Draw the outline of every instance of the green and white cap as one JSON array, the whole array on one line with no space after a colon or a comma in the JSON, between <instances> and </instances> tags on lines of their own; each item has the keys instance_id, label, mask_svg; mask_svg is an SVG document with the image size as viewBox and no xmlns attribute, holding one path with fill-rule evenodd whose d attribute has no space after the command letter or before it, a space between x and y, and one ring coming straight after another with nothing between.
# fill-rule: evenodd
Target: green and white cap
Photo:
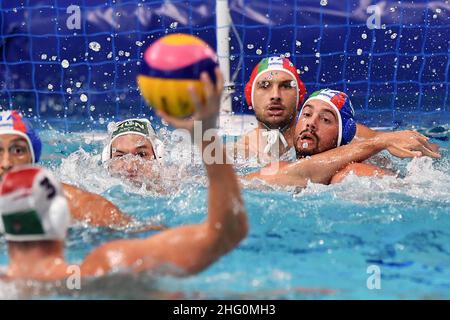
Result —
<instances>
[{"instance_id":1,"label":"green and white cap","mask_svg":"<svg viewBox=\"0 0 450 320\"><path fill-rule=\"evenodd\" d=\"M117 122L112 122L108 124L108 129L109 139L107 144L103 150L102 155L102 162L106 162L107 160L111 159L112 155L112 144L114 140L123 135L132 134L142 136L148 139L152 146L155 156L156 160L161 160L164 153L164 149L162 141L157 138L155 131L152 126L149 120L145 118L132 118Z\"/></svg>"}]
</instances>

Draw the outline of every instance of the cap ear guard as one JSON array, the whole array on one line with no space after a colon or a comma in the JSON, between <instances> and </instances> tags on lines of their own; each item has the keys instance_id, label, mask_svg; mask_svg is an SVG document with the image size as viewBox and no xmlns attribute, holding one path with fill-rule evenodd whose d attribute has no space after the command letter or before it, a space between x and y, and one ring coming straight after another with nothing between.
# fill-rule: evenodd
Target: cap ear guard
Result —
<instances>
[{"instance_id":1,"label":"cap ear guard","mask_svg":"<svg viewBox=\"0 0 450 320\"><path fill-rule=\"evenodd\" d=\"M31 147L33 148L34 154L35 160L34 158L34 163L38 163L40 159L42 148L42 143L40 138L37 132L29 122L25 120L23 120L27 128L27 134L29 138L32 145Z\"/></svg>"},{"instance_id":2,"label":"cap ear guard","mask_svg":"<svg viewBox=\"0 0 450 320\"><path fill-rule=\"evenodd\" d=\"M164 143L160 140L156 138L153 141L152 145L154 149L155 157L157 161L162 161L165 156L165 148Z\"/></svg>"},{"instance_id":3,"label":"cap ear guard","mask_svg":"<svg viewBox=\"0 0 450 320\"><path fill-rule=\"evenodd\" d=\"M67 231L71 223L70 209L69 208L68 203L66 199L63 195L59 195L53 200L48 210L48 220L50 224L50 229L53 236L57 238L62 240L66 238ZM67 214L61 214L61 210L67 212Z\"/></svg>"},{"instance_id":4,"label":"cap ear guard","mask_svg":"<svg viewBox=\"0 0 450 320\"><path fill-rule=\"evenodd\" d=\"M101 162L104 163L110 159L111 159L111 144L109 141L106 146L103 149L101 155Z\"/></svg>"},{"instance_id":5,"label":"cap ear guard","mask_svg":"<svg viewBox=\"0 0 450 320\"><path fill-rule=\"evenodd\" d=\"M355 136L356 134L357 127L356 123L353 118L351 118L346 121L345 125L343 125L342 134L342 138L341 145L345 145L351 142Z\"/></svg>"},{"instance_id":6,"label":"cap ear guard","mask_svg":"<svg viewBox=\"0 0 450 320\"><path fill-rule=\"evenodd\" d=\"M0 217L0 235L4 234L5 232L5 228L3 222L3 217Z\"/></svg>"},{"instance_id":7,"label":"cap ear guard","mask_svg":"<svg viewBox=\"0 0 450 320\"><path fill-rule=\"evenodd\" d=\"M258 64L253 70L250 77L249 81L246 84L244 89L244 93L247 105L250 107L253 107L252 98L252 89L254 80L256 77L258 73Z\"/></svg>"},{"instance_id":8,"label":"cap ear guard","mask_svg":"<svg viewBox=\"0 0 450 320\"><path fill-rule=\"evenodd\" d=\"M348 96L346 96L346 104L341 108L340 112L342 120L342 140L340 145L345 145L351 142L354 137L355 137L357 128L357 124L354 118L354 110L351 102Z\"/></svg>"},{"instance_id":9,"label":"cap ear guard","mask_svg":"<svg viewBox=\"0 0 450 320\"><path fill-rule=\"evenodd\" d=\"M42 208L42 212L45 218L41 220L47 236L52 239L57 239L64 240L66 235L67 229L69 228L71 221L71 216L67 200L64 195L62 185L56 180L54 176L45 170L43 169L34 183L34 189L41 193L39 197L35 197L34 199L45 199L51 202L44 208ZM37 203L35 205L37 209L41 205ZM46 202L41 200L40 202Z\"/></svg>"}]
</instances>

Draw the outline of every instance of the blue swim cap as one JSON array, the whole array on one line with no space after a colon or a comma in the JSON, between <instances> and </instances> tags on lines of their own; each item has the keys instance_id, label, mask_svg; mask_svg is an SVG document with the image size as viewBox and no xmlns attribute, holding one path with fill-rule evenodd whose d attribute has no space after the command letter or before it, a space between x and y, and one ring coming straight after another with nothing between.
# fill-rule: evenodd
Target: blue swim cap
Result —
<instances>
[{"instance_id":1,"label":"blue swim cap","mask_svg":"<svg viewBox=\"0 0 450 320\"><path fill-rule=\"evenodd\" d=\"M33 163L37 163L40 159L42 147L42 143L37 133L33 128L31 124L26 120L15 110L10 110L6 111L2 111L0 114L0 135L5 134L15 134L23 137L27 142L29 146L30 150L32 154L32 159Z\"/></svg>"},{"instance_id":2,"label":"blue swim cap","mask_svg":"<svg viewBox=\"0 0 450 320\"><path fill-rule=\"evenodd\" d=\"M297 119L297 123L302 113L303 107L311 100L317 99L325 102L332 106L335 110L339 121L339 126L338 141L337 146L344 145L350 143L356 134L356 123L354 119L355 116L353 107L349 98L348 95L343 92L335 90L327 89L323 89L318 91L313 92L303 105L303 106L298 115Z\"/></svg>"}]
</instances>

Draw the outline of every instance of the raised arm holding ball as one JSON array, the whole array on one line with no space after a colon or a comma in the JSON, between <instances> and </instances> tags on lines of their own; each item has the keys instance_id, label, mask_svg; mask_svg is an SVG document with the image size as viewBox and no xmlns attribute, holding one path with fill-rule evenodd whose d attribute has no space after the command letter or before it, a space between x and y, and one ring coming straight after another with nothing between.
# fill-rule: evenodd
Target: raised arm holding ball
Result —
<instances>
[{"instance_id":1,"label":"raised arm holding ball","mask_svg":"<svg viewBox=\"0 0 450 320\"><path fill-rule=\"evenodd\" d=\"M209 185L207 218L203 223L181 226L163 231L156 235L142 239L127 239L108 242L93 250L80 265L81 277L88 277L105 275L114 269L125 269L135 272L150 271L181 276L195 274L206 268L237 246L247 233L247 218L241 197L237 178L231 165L217 163L205 164ZM0 231L6 235L9 257L9 265L3 277L9 279L32 279L44 281L51 281L67 278L69 264L64 257L64 242L70 219L70 212L60 184L49 172L40 168L15 168L7 173L0 188ZM205 89L206 104L199 103L199 99L193 92L192 97L197 107L192 119L184 120L161 113L162 117L174 127L187 129L193 135L194 121L202 121L204 130L215 128L223 85L223 79L217 67L215 73L217 80L215 85L206 74L201 74L201 80ZM203 151L206 145L202 142L198 145Z\"/></svg>"}]
</instances>

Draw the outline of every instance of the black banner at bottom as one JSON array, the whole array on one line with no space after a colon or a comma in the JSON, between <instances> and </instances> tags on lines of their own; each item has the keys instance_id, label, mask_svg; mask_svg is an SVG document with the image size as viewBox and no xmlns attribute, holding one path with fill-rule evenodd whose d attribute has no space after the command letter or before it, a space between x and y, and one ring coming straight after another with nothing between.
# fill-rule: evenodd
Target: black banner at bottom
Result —
<instances>
[{"instance_id":1,"label":"black banner at bottom","mask_svg":"<svg viewBox=\"0 0 450 320\"><path fill-rule=\"evenodd\" d=\"M187 319L191 320L202 319L259 319L300 319L311 314L315 316L329 316L335 318L339 313L347 318L353 316L357 318L369 315L378 315L383 316L392 315L391 310L398 308L404 316L408 312L412 314L421 309L431 307L435 310L439 307L448 309L448 301L330 301L267 300L156 300L150 301L138 300L80 300L60 301L39 300L23 301L0 301L0 306L5 313L9 306L16 316L31 309L35 313L43 312L51 318L51 314L62 316L59 312L49 314L49 310L60 308L71 319L89 319L97 315L102 319L108 316L125 320L133 318L167 320Z\"/></svg>"}]
</instances>

